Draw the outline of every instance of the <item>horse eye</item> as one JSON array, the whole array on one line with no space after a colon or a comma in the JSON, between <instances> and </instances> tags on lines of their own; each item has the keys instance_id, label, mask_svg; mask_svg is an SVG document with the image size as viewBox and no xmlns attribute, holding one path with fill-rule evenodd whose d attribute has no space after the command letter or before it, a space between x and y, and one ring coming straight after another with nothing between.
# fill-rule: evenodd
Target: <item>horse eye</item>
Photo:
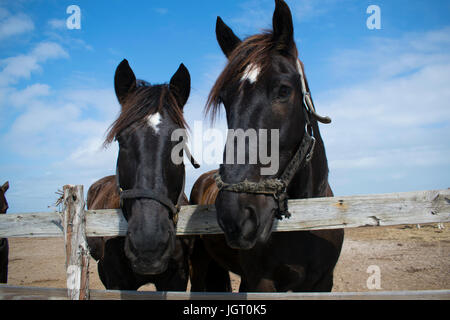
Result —
<instances>
[{"instance_id":1,"label":"horse eye","mask_svg":"<svg viewBox=\"0 0 450 320\"><path fill-rule=\"evenodd\" d=\"M281 98L288 98L290 96L292 89L290 87L283 85L279 88L278 97Z\"/></svg>"}]
</instances>

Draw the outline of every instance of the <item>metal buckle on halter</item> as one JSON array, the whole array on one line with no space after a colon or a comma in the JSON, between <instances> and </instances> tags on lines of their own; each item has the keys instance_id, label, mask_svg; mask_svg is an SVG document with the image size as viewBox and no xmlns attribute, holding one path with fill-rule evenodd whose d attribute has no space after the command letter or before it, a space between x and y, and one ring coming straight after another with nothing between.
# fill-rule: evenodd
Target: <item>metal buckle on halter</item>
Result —
<instances>
[{"instance_id":1,"label":"metal buckle on halter","mask_svg":"<svg viewBox=\"0 0 450 320\"><path fill-rule=\"evenodd\" d=\"M310 162L313 156L316 140L312 135L311 137L312 141L311 146L306 156L305 155L305 160L306 162Z\"/></svg>"},{"instance_id":2,"label":"metal buckle on halter","mask_svg":"<svg viewBox=\"0 0 450 320\"><path fill-rule=\"evenodd\" d=\"M311 95L309 91L307 91L303 93L303 103L305 107L307 112L310 114L311 114L311 109L308 104L306 98L308 96L309 96L311 100Z\"/></svg>"}]
</instances>

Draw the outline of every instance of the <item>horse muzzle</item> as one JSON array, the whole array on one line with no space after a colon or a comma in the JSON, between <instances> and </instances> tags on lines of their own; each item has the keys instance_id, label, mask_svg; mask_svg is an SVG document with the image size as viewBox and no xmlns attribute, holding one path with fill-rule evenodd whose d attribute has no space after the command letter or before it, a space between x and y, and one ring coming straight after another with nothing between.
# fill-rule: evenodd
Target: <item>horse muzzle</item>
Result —
<instances>
[{"instance_id":1,"label":"horse muzzle","mask_svg":"<svg viewBox=\"0 0 450 320\"><path fill-rule=\"evenodd\" d=\"M221 228L224 232L227 243L231 248L247 250L253 248L257 242L266 242L269 237L274 218L273 211L277 206L272 196L237 193L225 191L220 191L216 200L216 207L218 223Z\"/></svg>"},{"instance_id":2,"label":"horse muzzle","mask_svg":"<svg viewBox=\"0 0 450 320\"><path fill-rule=\"evenodd\" d=\"M155 275L160 274L166 271L168 266L168 260L166 261L158 261L150 262L140 259L138 259L134 261L131 261L131 266L134 272L143 275Z\"/></svg>"}]
</instances>

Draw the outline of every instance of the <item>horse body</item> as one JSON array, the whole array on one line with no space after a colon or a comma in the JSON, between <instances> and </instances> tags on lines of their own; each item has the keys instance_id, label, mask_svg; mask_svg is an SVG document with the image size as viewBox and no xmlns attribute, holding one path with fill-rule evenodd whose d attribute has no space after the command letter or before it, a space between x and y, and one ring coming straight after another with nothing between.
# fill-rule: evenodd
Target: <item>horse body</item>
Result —
<instances>
[{"instance_id":1,"label":"horse body","mask_svg":"<svg viewBox=\"0 0 450 320\"><path fill-rule=\"evenodd\" d=\"M181 109L188 99L190 88L190 77L186 68L182 64L167 85L151 85L144 81L136 79L126 59L117 68L115 76L115 86L116 94L122 106L121 114L111 127L105 144L115 139L119 142L119 151L116 175L102 178L91 186L88 193L88 209L121 208L128 225L126 237L100 238L88 238L92 256L98 260L98 270L100 278L107 289L136 290L142 285L150 282L154 283L158 290L186 290L189 272L188 256L191 245L191 239L176 237L175 229L177 212L175 208L188 203L184 191L184 179L185 171L183 163L177 164L171 161L171 152L176 142L171 140L171 135L174 130L185 127Z\"/></svg>"},{"instance_id":2,"label":"horse body","mask_svg":"<svg viewBox=\"0 0 450 320\"><path fill-rule=\"evenodd\" d=\"M8 269L8 264L9 246L7 238L0 238L0 283L7 283ZM5 214L8 208L8 204L6 199L5 194L9 187L9 182L5 182L0 188L0 214Z\"/></svg>"},{"instance_id":3,"label":"horse body","mask_svg":"<svg viewBox=\"0 0 450 320\"><path fill-rule=\"evenodd\" d=\"M88 210L113 209L120 209L120 196L118 192L115 175L111 175L100 179L91 185L87 194L87 206ZM97 261L103 258L104 252L105 242L114 237L88 237L87 240L89 247L91 256Z\"/></svg>"},{"instance_id":4,"label":"horse body","mask_svg":"<svg viewBox=\"0 0 450 320\"><path fill-rule=\"evenodd\" d=\"M223 268L241 276L240 291L270 292L289 291L305 292L310 291L331 291L332 285L332 273L340 252L344 233L342 229L337 230L324 230L293 232L281 232L273 233L267 243L258 243L250 250L233 249L227 245L224 235L203 235L201 239L208 255ZM214 204L219 191L212 176L218 171L214 170L201 175L192 188L190 204ZM320 196L333 196L331 189L327 184L326 193ZM207 284L203 283L198 290L205 289ZM193 287L197 285L196 281L191 279ZM206 282L206 279L199 279L198 282ZM202 194L199 190L205 190Z\"/></svg>"},{"instance_id":5,"label":"horse body","mask_svg":"<svg viewBox=\"0 0 450 320\"><path fill-rule=\"evenodd\" d=\"M221 48L228 59L228 63L216 82L208 98L207 109L213 118L222 104L225 109L229 129L278 130L279 147L278 159L279 168L276 172L262 173L267 164L260 160L255 164L238 164L225 162L218 171L205 174L194 186L191 200L193 204L215 204L218 222L225 236L202 236L204 247L214 261L220 264L222 268L241 274L241 291L331 291L333 280L333 271L339 256L343 240L343 230L287 232L271 233L276 218L288 217L287 199L333 196L328 181L328 168L325 150L317 122L330 123L330 118L320 116L315 112L302 64L298 58L298 52L294 41L292 18L289 7L283 0L277 0L273 18L273 31L250 37L242 41L218 17L216 28L216 35ZM250 159L250 150L256 150L249 147L244 150L245 159ZM227 144L233 144L237 145L236 140L227 140ZM224 161L229 158L225 150Z\"/></svg>"}]
</instances>

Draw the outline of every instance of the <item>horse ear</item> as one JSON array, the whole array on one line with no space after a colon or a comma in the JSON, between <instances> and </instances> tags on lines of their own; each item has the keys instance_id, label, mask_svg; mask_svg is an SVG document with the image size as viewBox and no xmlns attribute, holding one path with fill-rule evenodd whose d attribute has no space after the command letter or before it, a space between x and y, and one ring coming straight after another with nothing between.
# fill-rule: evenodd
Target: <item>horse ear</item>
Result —
<instances>
[{"instance_id":1,"label":"horse ear","mask_svg":"<svg viewBox=\"0 0 450 320\"><path fill-rule=\"evenodd\" d=\"M125 58L118 66L116 70L114 79L115 89L116 95L120 103L124 103L123 102L127 95L136 85L136 78L134 73L130 67L128 62Z\"/></svg>"},{"instance_id":2,"label":"horse ear","mask_svg":"<svg viewBox=\"0 0 450 320\"><path fill-rule=\"evenodd\" d=\"M182 108L186 103L189 97L191 87L190 80L190 75L188 70L182 62L178 69L172 77L169 84L169 89L174 95L177 100L179 107Z\"/></svg>"},{"instance_id":3,"label":"horse ear","mask_svg":"<svg viewBox=\"0 0 450 320\"><path fill-rule=\"evenodd\" d=\"M217 17L216 26L216 34L217 40L223 52L226 56L227 57L229 57L231 53L241 42L241 41L234 33L223 21L220 17Z\"/></svg>"},{"instance_id":4,"label":"horse ear","mask_svg":"<svg viewBox=\"0 0 450 320\"><path fill-rule=\"evenodd\" d=\"M287 4L282 0L275 0L276 5L273 17L273 30L274 40L277 44L277 49L281 51L290 52L294 48L294 44L293 25L291 12Z\"/></svg>"},{"instance_id":5,"label":"horse ear","mask_svg":"<svg viewBox=\"0 0 450 320\"><path fill-rule=\"evenodd\" d=\"M8 181L6 182L5 182L1 188L4 194L9 188L9 181Z\"/></svg>"}]
</instances>

